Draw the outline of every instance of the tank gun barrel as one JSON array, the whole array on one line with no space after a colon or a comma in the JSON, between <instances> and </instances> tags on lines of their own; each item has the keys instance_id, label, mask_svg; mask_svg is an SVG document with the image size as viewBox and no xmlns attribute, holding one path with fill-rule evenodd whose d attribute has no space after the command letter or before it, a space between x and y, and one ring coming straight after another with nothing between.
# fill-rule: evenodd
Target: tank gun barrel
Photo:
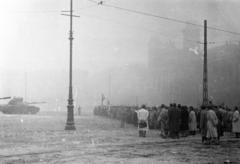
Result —
<instances>
[{"instance_id":1,"label":"tank gun barrel","mask_svg":"<svg viewBox=\"0 0 240 164\"><path fill-rule=\"evenodd\" d=\"M44 104L48 102L43 101L41 102L27 102L27 104Z\"/></svg>"},{"instance_id":2,"label":"tank gun barrel","mask_svg":"<svg viewBox=\"0 0 240 164\"><path fill-rule=\"evenodd\" d=\"M0 100L9 99L11 99L11 97L1 97Z\"/></svg>"}]
</instances>

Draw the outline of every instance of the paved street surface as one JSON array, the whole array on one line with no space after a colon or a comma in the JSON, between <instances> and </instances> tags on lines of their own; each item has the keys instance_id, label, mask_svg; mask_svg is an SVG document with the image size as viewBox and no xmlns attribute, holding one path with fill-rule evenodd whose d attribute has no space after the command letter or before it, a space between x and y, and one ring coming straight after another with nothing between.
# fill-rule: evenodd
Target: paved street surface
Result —
<instances>
[{"instance_id":1,"label":"paved street surface","mask_svg":"<svg viewBox=\"0 0 240 164\"><path fill-rule=\"evenodd\" d=\"M149 131L147 138L139 138L137 134L137 129L131 125L127 125L126 128L120 128L120 121L88 115L75 117L76 131L64 131L66 116L62 114L53 114L47 115L41 113L37 115L22 116L6 115L0 114L0 164L15 164L48 163L52 164L91 163L138 163L149 164L156 163L171 164L181 163L179 164L192 163L212 163L220 164L229 159L233 163L240 163L240 141L227 134L222 140L220 146L206 146L201 144L200 136L180 138L181 139L161 139L157 131Z\"/></svg>"}]
</instances>

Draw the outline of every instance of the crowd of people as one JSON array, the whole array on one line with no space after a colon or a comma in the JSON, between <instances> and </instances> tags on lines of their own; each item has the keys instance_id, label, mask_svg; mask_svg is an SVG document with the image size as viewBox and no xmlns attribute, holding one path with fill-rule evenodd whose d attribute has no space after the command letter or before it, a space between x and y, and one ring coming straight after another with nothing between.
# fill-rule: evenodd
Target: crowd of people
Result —
<instances>
[{"instance_id":1,"label":"crowd of people","mask_svg":"<svg viewBox=\"0 0 240 164\"><path fill-rule=\"evenodd\" d=\"M164 104L158 107L147 107L143 104L140 108L136 106L97 106L94 110L94 114L102 116L120 120L121 123L121 127L124 127L125 123L133 124L139 128L139 137L145 137L148 129L158 129L160 132L160 136L164 138L174 138L185 137L189 135L195 135L196 133L200 133L202 137L202 144L219 144L220 137L224 135L224 132L234 132L238 139L240 136L240 116L238 107L235 107L233 111L230 108L222 106L216 106L212 104L205 106L201 106L200 110L191 106L186 106L179 104L177 105L173 103L168 106L164 105Z\"/></svg>"}]
</instances>

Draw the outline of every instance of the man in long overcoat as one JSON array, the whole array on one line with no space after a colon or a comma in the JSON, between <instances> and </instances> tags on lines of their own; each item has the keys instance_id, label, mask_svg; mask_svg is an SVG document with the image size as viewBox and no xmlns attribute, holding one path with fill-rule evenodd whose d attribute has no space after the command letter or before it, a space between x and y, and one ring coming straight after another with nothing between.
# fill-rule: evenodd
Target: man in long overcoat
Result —
<instances>
[{"instance_id":1,"label":"man in long overcoat","mask_svg":"<svg viewBox=\"0 0 240 164\"><path fill-rule=\"evenodd\" d=\"M201 106L200 119L200 127L202 138L202 143L205 143L207 139L206 135L207 137L207 111L206 106Z\"/></svg>"},{"instance_id":2,"label":"man in long overcoat","mask_svg":"<svg viewBox=\"0 0 240 164\"><path fill-rule=\"evenodd\" d=\"M209 107L207 113L207 138L209 142L210 140L210 143L217 144L218 144L218 139L217 141L218 134L217 130L218 120L217 116L215 112L212 108L213 107Z\"/></svg>"},{"instance_id":3,"label":"man in long overcoat","mask_svg":"<svg viewBox=\"0 0 240 164\"><path fill-rule=\"evenodd\" d=\"M181 112L181 124L180 126L181 134L184 138L185 137L188 135L189 126L188 128L189 115L187 106L182 106L178 105L178 108Z\"/></svg>"},{"instance_id":4,"label":"man in long overcoat","mask_svg":"<svg viewBox=\"0 0 240 164\"><path fill-rule=\"evenodd\" d=\"M167 137L168 131L168 109L164 106L166 105L162 105L161 109L162 108L158 118L158 122L160 123L161 132L161 136L164 138Z\"/></svg>"},{"instance_id":5,"label":"man in long overcoat","mask_svg":"<svg viewBox=\"0 0 240 164\"><path fill-rule=\"evenodd\" d=\"M149 123L149 128L152 129L156 129L157 123L157 108L156 107L152 107L150 111L149 112L149 119L148 117L149 121L148 119Z\"/></svg>"},{"instance_id":6,"label":"man in long overcoat","mask_svg":"<svg viewBox=\"0 0 240 164\"><path fill-rule=\"evenodd\" d=\"M224 131L223 126L223 116L224 112L223 114L223 108L222 110L220 106L216 106L215 105L214 110L218 119L217 129L218 137L217 136L218 140L219 141L220 141L220 137L223 136Z\"/></svg>"},{"instance_id":7,"label":"man in long overcoat","mask_svg":"<svg viewBox=\"0 0 240 164\"><path fill-rule=\"evenodd\" d=\"M172 104L171 103L170 108L168 112L168 116L169 120L168 118L169 132L169 137L174 138L179 138L180 125L181 121L181 112L176 106L176 104Z\"/></svg>"}]
</instances>

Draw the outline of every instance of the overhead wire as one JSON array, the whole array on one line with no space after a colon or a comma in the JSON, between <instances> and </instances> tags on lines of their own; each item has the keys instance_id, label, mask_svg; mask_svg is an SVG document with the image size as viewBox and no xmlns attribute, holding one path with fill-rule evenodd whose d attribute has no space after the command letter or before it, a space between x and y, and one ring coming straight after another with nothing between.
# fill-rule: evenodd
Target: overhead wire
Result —
<instances>
[{"instance_id":1,"label":"overhead wire","mask_svg":"<svg viewBox=\"0 0 240 164\"><path fill-rule=\"evenodd\" d=\"M126 25L125 23L114 20L104 18L94 15L91 14L91 15L85 13L81 14L83 13L80 14L83 15L87 16L92 17L103 20L103 21L107 21L119 24L130 27L131 28L138 28L136 29L147 31L152 33L156 33L162 37L163 37L167 38L171 40L175 40L174 42L176 42L176 40L183 41L181 40L183 39L178 37L176 38L177 37L172 38L174 37L169 37L169 35L165 35L161 33L159 33L159 31L154 30L146 28L140 27L138 25L138 27L130 25ZM107 0L98 2L94 0L87 0L94 3L98 5L103 5L103 3L103 2L106 2L112 1L110 0L107 1ZM189 39L185 39L185 41L192 42L194 42L198 44L201 44L201 42L196 40ZM99 3L101 2L102 2L102 3Z\"/></svg>"},{"instance_id":2,"label":"overhead wire","mask_svg":"<svg viewBox=\"0 0 240 164\"><path fill-rule=\"evenodd\" d=\"M61 10L19 10L11 11L10 9L11 13L21 13L26 14L24 13L31 14L36 14L41 13L39 14L48 13L59 13L60 11ZM98 4L93 4L95 5L91 5L80 8L76 10L72 10L75 11L80 11L84 10L98 6ZM66 10L62 10L61 12L71 12L67 10Z\"/></svg>"},{"instance_id":3,"label":"overhead wire","mask_svg":"<svg viewBox=\"0 0 240 164\"><path fill-rule=\"evenodd\" d=\"M159 31L152 30L141 27L138 26L138 27L127 25L126 24L121 22L122 23L120 23L115 20L111 20L100 17L95 15L94 16L92 15L87 14L83 13L85 14L80 13L83 15L87 16L102 19L100 20L108 21L116 23L127 26L131 28L135 28L146 31L154 33L156 33L162 37L169 38L167 39L174 40L175 43L176 41L177 40L182 41L182 38L176 37L172 38L174 37L169 37L169 35L165 35L161 33L159 33ZM197 44L203 44L203 42L196 40L194 40L186 38L184 40L188 42L193 42ZM87 0L95 3L99 4L97 5L103 5L93 0ZM208 42L208 44L215 44L215 42Z\"/></svg>"},{"instance_id":4,"label":"overhead wire","mask_svg":"<svg viewBox=\"0 0 240 164\"><path fill-rule=\"evenodd\" d=\"M124 26L125 27L132 28L140 30L145 31L152 33L156 33L162 37L166 38L170 40L174 40L175 43L177 39L180 43L182 40L182 38L176 36L176 35L172 37L171 37L168 35L161 33L158 31L147 28L136 26L131 25L121 22L114 20L101 17L96 15L83 13L79 13L77 14L82 15L88 17L89 17L103 21L105 21L113 23ZM184 39L189 42L193 42L198 44L202 43L200 41L188 39Z\"/></svg>"},{"instance_id":5,"label":"overhead wire","mask_svg":"<svg viewBox=\"0 0 240 164\"><path fill-rule=\"evenodd\" d=\"M124 11L133 13L147 16L156 18L161 19L168 21L184 24L186 24L199 27L204 27L204 25L194 23L178 19L174 18L172 18L161 16L154 14L141 11L137 10L130 9L121 7L118 6L105 3L104 2L106 1L98 1L98 2L94 0L87 0L94 3L98 3L96 4L101 5L103 6L112 8ZM219 31L232 34L236 35L240 35L240 33L239 32L235 32L223 29L216 27L211 26L207 26L207 28L212 30Z\"/></svg>"},{"instance_id":6,"label":"overhead wire","mask_svg":"<svg viewBox=\"0 0 240 164\"><path fill-rule=\"evenodd\" d=\"M109 19L108 19L94 15L91 14L91 15L85 13L81 13L81 15L86 15L84 16L91 17L97 19L99 19L105 21L116 23L122 25L127 26L131 28L135 28L146 31L154 33L158 33L161 37L163 37L167 38L171 40L175 40L174 42L176 42L176 40L180 40L182 41L182 38L174 37L174 38L164 35L158 31L153 30L144 28L141 27L141 28L129 25L127 25L124 23L117 21ZM108 2L112 0L98 1L100 2L98 2L94 0L87 0L96 4L91 6L87 7L81 9L85 9L98 6L101 5L107 5L103 2ZM189 24L194 26L203 27L203 25L199 25L194 23L183 21L182 21L175 19L168 18L168 20L176 20L179 22L177 23L182 23ZM205 44L201 41L194 40L186 38L184 40L188 42L193 42L197 44ZM221 44L227 41L209 41L208 44ZM217 29L217 28L208 26L208 28ZM224 31L226 31L225 29ZM231 42L230 40L229 42ZM236 40L235 42L237 42Z\"/></svg>"},{"instance_id":7,"label":"overhead wire","mask_svg":"<svg viewBox=\"0 0 240 164\"><path fill-rule=\"evenodd\" d=\"M169 21L186 24L193 25L191 26L203 27L203 25L198 24L186 21L180 20L178 19L165 17L149 13L135 10L120 7L113 5L107 4L105 3L111 1L112 0L97 1L93 0L87 0L89 1L96 4L92 5L91 5L79 8L79 9L73 11L82 11L91 8L96 7L100 5L102 6L114 8L119 10L123 10L125 11L143 15L158 18L163 19ZM16 11L14 12L23 13L59 13L59 10L41 10L37 11ZM208 29L210 29L225 32L233 34L240 35L240 33L230 31L218 28L217 27L207 26ZM185 40L190 42L194 42L198 44L204 44L200 41L198 41L189 39L185 39ZM207 42L210 44L215 44L225 42L227 41L221 41L219 42ZM155 33L156 31L143 28L145 29L140 29L143 30L153 32ZM167 35L159 34L162 36L167 38L171 38L170 37L166 36ZM62 13L67 12L69 12L70 11L64 10L63 9ZM107 20L105 19L105 21L112 21L113 23L113 20ZM104 18L102 18L98 17L98 18L103 20ZM84 14L87 16L90 16L88 15ZM160 33L158 32L157 32L158 34ZM95 17L97 16L92 16ZM122 24L124 23L119 23ZM174 39L176 39L175 37Z\"/></svg>"}]
</instances>

